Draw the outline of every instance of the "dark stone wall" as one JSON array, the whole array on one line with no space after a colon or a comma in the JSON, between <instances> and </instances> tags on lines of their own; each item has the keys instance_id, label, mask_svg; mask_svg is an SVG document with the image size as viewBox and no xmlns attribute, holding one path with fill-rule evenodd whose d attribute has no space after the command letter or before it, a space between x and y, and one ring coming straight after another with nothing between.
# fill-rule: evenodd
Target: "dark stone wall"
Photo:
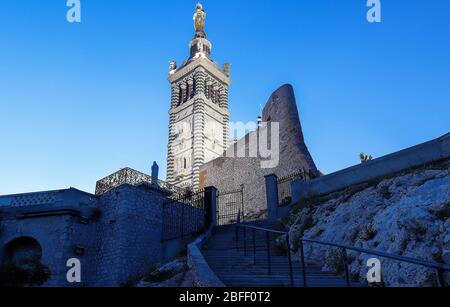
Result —
<instances>
[{"instance_id":1,"label":"dark stone wall","mask_svg":"<svg viewBox=\"0 0 450 307\"><path fill-rule=\"evenodd\" d=\"M161 241L162 217L162 206L165 199L164 195L156 191L128 185L124 185L105 194L99 198L98 207L103 213L101 220L95 226L95 237L93 250L91 286L119 286L127 282L132 278L145 272L160 263L162 255Z\"/></svg>"},{"instance_id":2,"label":"dark stone wall","mask_svg":"<svg viewBox=\"0 0 450 307\"><path fill-rule=\"evenodd\" d=\"M91 245L92 233L92 225L82 216L88 216L96 202L95 196L73 189L25 194L0 197L0 212L1 216L0 225L0 264L5 260L5 247L12 241L26 237L32 238L38 242L42 250L41 263L49 268L51 272L51 277L43 286L74 286L67 283L66 277L67 269L66 265L68 258L79 258L82 262L82 271L83 283L76 286L82 286L87 284L87 280L90 275L87 255L76 255L76 246L84 246L88 252ZM80 216L69 213L73 211L79 212ZM32 213L36 216L27 216Z\"/></svg>"},{"instance_id":3,"label":"dark stone wall","mask_svg":"<svg viewBox=\"0 0 450 307\"><path fill-rule=\"evenodd\" d=\"M67 285L66 276L66 261L73 256L71 229L78 222L70 216L53 216L51 217L45 217L37 219L30 219L20 220L10 219L2 221L4 231L0 237L0 247L2 247L2 262L4 259L4 247L11 241L25 237L33 238L38 242L42 249L42 254L41 263L49 268L51 272L51 279L43 286L54 286Z\"/></svg>"},{"instance_id":4,"label":"dark stone wall","mask_svg":"<svg viewBox=\"0 0 450 307\"><path fill-rule=\"evenodd\" d=\"M0 264L4 257L5 245L18 238L27 237L35 239L42 248L42 263L50 268L52 274L51 278L44 286L72 287L89 286L113 287L122 285L133 277L143 273L160 264L165 255L162 242L162 225L163 203L167 200L165 195L159 191L148 188L123 185L99 197L94 196L74 189L6 196L0 197L0 211L4 217L0 220ZM66 277L67 269L66 264L71 257L81 260L82 284L68 284ZM96 219L93 215L94 211L100 212Z\"/></svg>"}]
</instances>

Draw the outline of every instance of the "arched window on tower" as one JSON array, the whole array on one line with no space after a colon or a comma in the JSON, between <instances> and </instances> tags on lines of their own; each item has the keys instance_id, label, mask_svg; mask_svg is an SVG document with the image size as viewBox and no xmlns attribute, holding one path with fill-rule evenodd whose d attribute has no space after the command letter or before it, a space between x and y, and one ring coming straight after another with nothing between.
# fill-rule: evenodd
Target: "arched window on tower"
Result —
<instances>
[{"instance_id":1,"label":"arched window on tower","mask_svg":"<svg viewBox=\"0 0 450 307\"><path fill-rule=\"evenodd\" d=\"M212 94L211 92L212 88L212 84L208 84L207 87L207 98L210 99L211 99Z\"/></svg>"},{"instance_id":2,"label":"arched window on tower","mask_svg":"<svg viewBox=\"0 0 450 307\"><path fill-rule=\"evenodd\" d=\"M186 94L184 102L186 102L190 99L191 95L191 89L192 91L191 82L190 80L187 80L185 84L186 88Z\"/></svg>"},{"instance_id":3,"label":"arched window on tower","mask_svg":"<svg viewBox=\"0 0 450 307\"><path fill-rule=\"evenodd\" d=\"M191 79L188 83L189 91L188 89L189 93L188 96L188 100L192 98L193 98L194 94L194 81L192 80Z\"/></svg>"},{"instance_id":4,"label":"arched window on tower","mask_svg":"<svg viewBox=\"0 0 450 307\"><path fill-rule=\"evenodd\" d=\"M210 87L210 98L213 103L214 103L215 99L215 91L213 89L212 84Z\"/></svg>"},{"instance_id":5,"label":"arched window on tower","mask_svg":"<svg viewBox=\"0 0 450 307\"><path fill-rule=\"evenodd\" d=\"M181 92L181 97L180 104L181 104L187 101L187 91L186 84L182 84L181 87L180 94Z\"/></svg>"},{"instance_id":6,"label":"arched window on tower","mask_svg":"<svg viewBox=\"0 0 450 307\"><path fill-rule=\"evenodd\" d=\"M185 157L184 160L184 169L187 169L187 161Z\"/></svg>"},{"instance_id":7,"label":"arched window on tower","mask_svg":"<svg viewBox=\"0 0 450 307\"><path fill-rule=\"evenodd\" d=\"M215 96L214 94L215 99L214 103L217 104L219 104L219 100L220 102L219 98L220 98L219 94L219 90L215 90Z\"/></svg>"},{"instance_id":8,"label":"arched window on tower","mask_svg":"<svg viewBox=\"0 0 450 307\"><path fill-rule=\"evenodd\" d=\"M179 94L177 107L178 106L182 104L183 96L183 90L180 84L179 87Z\"/></svg>"}]
</instances>

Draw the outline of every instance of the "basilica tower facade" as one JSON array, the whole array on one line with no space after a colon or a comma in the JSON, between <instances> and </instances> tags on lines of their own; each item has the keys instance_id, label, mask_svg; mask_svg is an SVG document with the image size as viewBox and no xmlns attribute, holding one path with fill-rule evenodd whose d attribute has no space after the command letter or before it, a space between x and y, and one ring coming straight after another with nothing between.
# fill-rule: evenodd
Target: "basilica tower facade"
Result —
<instances>
[{"instance_id":1,"label":"basilica tower facade","mask_svg":"<svg viewBox=\"0 0 450 307\"><path fill-rule=\"evenodd\" d=\"M199 4L194 15L194 22L195 34L189 45L190 53L188 60L184 61L182 65L178 67L175 61L170 62L169 81L171 88L171 95L168 154L167 167L167 182L182 187L189 187L195 190L200 186L200 166L222 155L229 145L229 125L228 90L231 83L230 76L230 65L226 64L221 67L211 59L212 44L207 38L204 28L206 16L203 6Z\"/></svg>"}]
</instances>

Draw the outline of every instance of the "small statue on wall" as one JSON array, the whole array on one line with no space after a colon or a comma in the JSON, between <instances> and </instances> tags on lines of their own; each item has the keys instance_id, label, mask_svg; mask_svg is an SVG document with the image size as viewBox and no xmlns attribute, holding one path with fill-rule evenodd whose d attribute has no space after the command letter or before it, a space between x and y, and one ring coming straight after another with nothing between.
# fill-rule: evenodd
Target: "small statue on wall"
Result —
<instances>
[{"instance_id":1,"label":"small statue on wall","mask_svg":"<svg viewBox=\"0 0 450 307\"><path fill-rule=\"evenodd\" d=\"M175 61L170 61L169 64L169 73L172 74L176 71L177 67L177 62Z\"/></svg>"},{"instance_id":2,"label":"small statue on wall","mask_svg":"<svg viewBox=\"0 0 450 307\"><path fill-rule=\"evenodd\" d=\"M367 155L363 153L361 153L360 156L361 163L365 163L373 160L373 157L371 155Z\"/></svg>"},{"instance_id":3,"label":"small statue on wall","mask_svg":"<svg viewBox=\"0 0 450 307\"><path fill-rule=\"evenodd\" d=\"M231 64L227 63L223 65L223 69L224 73L228 76L230 76L230 74Z\"/></svg>"}]
</instances>

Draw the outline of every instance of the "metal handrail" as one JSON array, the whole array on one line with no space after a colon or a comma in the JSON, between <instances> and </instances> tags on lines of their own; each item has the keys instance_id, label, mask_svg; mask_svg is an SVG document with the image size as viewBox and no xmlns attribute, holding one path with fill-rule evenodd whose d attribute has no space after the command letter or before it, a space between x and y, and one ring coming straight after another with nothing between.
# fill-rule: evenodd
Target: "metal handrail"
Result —
<instances>
[{"instance_id":1,"label":"metal handrail","mask_svg":"<svg viewBox=\"0 0 450 307\"><path fill-rule=\"evenodd\" d=\"M237 227L240 227L253 229L267 232L272 233L280 234L285 235L283 234L288 234L287 232L279 231L271 229L260 227L253 226L242 224L238 224Z\"/></svg>"},{"instance_id":2,"label":"metal handrail","mask_svg":"<svg viewBox=\"0 0 450 307\"><path fill-rule=\"evenodd\" d=\"M407 257L390 254L383 252L348 246L340 244L308 239L300 238L299 241L299 247L301 255L301 263L303 275L304 286L306 287L306 270L304 250L304 243L308 243L339 248L342 250L345 271L347 284L350 288L351 285L348 266L347 255L347 251L359 252L365 254L377 256L388 259L408 263L435 269L441 287L446 287L444 272L450 272L450 265L443 264L435 262L431 262L423 260ZM287 236L288 250L289 248L288 256L290 262L291 255L289 233L281 231L265 228L247 225L238 223L236 228L252 229L255 231L262 231L268 233L278 234Z\"/></svg>"},{"instance_id":3,"label":"metal handrail","mask_svg":"<svg viewBox=\"0 0 450 307\"><path fill-rule=\"evenodd\" d=\"M361 248L353 247L332 243L313 240L305 239L299 239L303 241L316 244L330 246L340 248L345 248L345 249L366 254L378 256L389 259L418 265L420 266L424 266L429 268L445 270L446 271L450 271L450 265L443 264L435 262L431 262L414 258L407 257L390 254L378 251L365 249Z\"/></svg>"},{"instance_id":4,"label":"metal handrail","mask_svg":"<svg viewBox=\"0 0 450 307\"><path fill-rule=\"evenodd\" d=\"M253 254L254 261L254 265L256 265L256 253L257 249L256 242L256 231L262 231L266 233L265 239L266 243L267 257L268 271L268 275L272 275L272 259L270 251L270 233L281 234L286 234L286 240L289 247L289 234L285 232L279 231L258 227L241 224L239 218L240 214L239 212L238 216L236 228L236 249L239 250L239 228L244 228L244 255L247 256L247 233L246 229L252 229ZM288 257L288 263L289 267L290 277L291 286L294 286L294 279L292 261L290 249L289 248ZM306 286L306 280L305 283Z\"/></svg>"}]
</instances>

